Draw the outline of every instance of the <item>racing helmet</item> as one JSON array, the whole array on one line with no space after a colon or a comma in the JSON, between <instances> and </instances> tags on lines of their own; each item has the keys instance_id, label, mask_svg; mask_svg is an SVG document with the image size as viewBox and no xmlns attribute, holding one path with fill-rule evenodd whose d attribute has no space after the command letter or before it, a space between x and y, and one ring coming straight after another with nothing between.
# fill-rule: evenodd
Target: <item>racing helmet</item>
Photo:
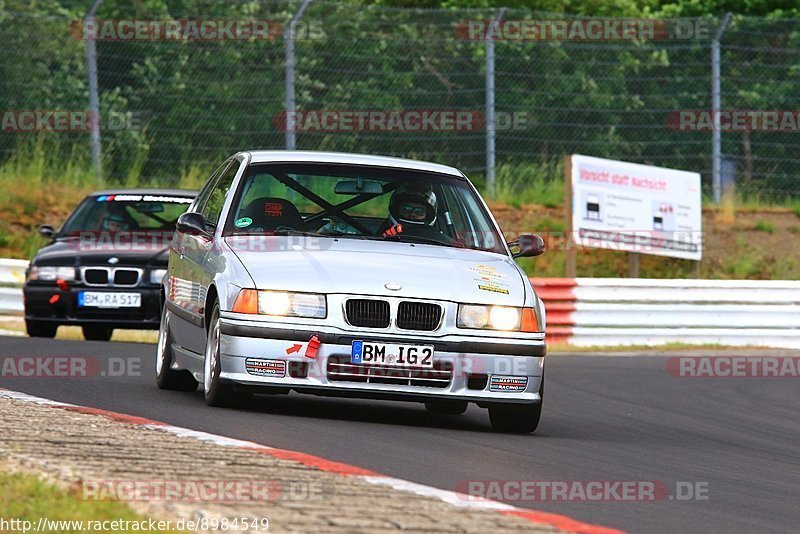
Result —
<instances>
[{"instance_id":1,"label":"racing helmet","mask_svg":"<svg viewBox=\"0 0 800 534\"><path fill-rule=\"evenodd\" d=\"M390 219L393 224L408 224L434 226L437 216L437 201L436 196L430 189L416 189L400 186L392 195L389 206L389 211Z\"/></svg>"},{"instance_id":2,"label":"racing helmet","mask_svg":"<svg viewBox=\"0 0 800 534\"><path fill-rule=\"evenodd\" d=\"M102 223L102 230L109 231L124 231L129 229L129 225L127 220L121 213L114 211L104 217Z\"/></svg>"}]
</instances>

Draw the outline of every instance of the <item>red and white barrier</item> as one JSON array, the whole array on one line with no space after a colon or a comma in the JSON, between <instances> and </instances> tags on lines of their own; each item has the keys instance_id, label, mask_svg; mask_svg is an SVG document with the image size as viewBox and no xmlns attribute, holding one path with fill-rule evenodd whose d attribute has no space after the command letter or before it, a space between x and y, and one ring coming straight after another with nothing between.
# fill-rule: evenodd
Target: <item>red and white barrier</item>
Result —
<instances>
[{"instance_id":1,"label":"red and white barrier","mask_svg":"<svg viewBox=\"0 0 800 534\"><path fill-rule=\"evenodd\" d=\"M22 285L25 281L25 272L29 263L27 260L11 259L0 259L0 285Z\"/></svg>"},{"instance_id":2,"label":"red and white barrier","mask_svg":"<svg viewBox=\"0 0 800 534\"><path fill-rule=\"evenodd\" d=\"M710 344L733 346L761 346L785 348L800 348L800 281L719 280L562 278L535 278L531 281L544 302L547 314L547 338L550 343L566 343L577 346L656 345L671 343Z\"/></svg>"},{"instance_id":3,"label":"red and white barrier","mask_svg":"<svg viewBox=\"0 0 800 534\"><path fill-rule=\"evenodd\" d=\"M607 278L533 278L532 283L545 304L547 324L546 334L549 344L568 344L578 346L658 345L673 343L800 348L800 281L641 279ZM0 259L0 314L20 314L23 310L21 285L23 281L27 261Z\"/></svg>"},{"instance_id":4,"label":"red and white barrier","mask_svg":"<svg viewBox=\"0 0 800 534\"><path fill-rule=\"evenodd\" d=\"M15 259L0 259L0 314L11 314L15 315L23 313L23 296L20 287L25 282L25 272L28 265L28 261Z\"/></svg>"}]
</instances>

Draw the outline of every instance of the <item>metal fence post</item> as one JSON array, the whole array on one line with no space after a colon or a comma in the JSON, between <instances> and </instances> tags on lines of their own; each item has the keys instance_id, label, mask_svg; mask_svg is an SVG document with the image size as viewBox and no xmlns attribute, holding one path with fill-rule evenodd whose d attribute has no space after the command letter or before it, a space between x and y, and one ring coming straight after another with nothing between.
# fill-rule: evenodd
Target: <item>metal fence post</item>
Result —
<instances>
[{"instance_id":1,"label":"metal fence post","mask_svg":"<svg viewBox=\"0 0 800 534\"><path fill-rule=\"evenodd\" d=\"M722 152L721 147L722 139L720 127L720 119L719 115L721 106L721 76L720 72L721 54L721 46L720 41L732 17L732 13L726 13L723 18L717 30L712 43L712 114L713 118L712 141L712 182L713 198L715 203L720 203L722 194L721 179L721 168Z\"/></svg>"},{"instance_id":2,"label":"metal fence post","mask_svg":"<svg viewBox=\"0 0 800 534\"><path fill-rule=\"evenodd\" d=\"M296 133L289 123L290 119L290 115L294 113L296 104L295 85L295 34L296 26L304 11L311 2L311 0L304 0L299 8L290 21L289 25L284 34L286 59L285 64L285 104L286 120L285 143L287 151L296 149Z\"/></svg>"},{"instance_id":3,"label":"metal fence post","mask_svg":"<svg viewBox=\"0 0 800 534\"><path fill-rule=\"evenodd\" d=\"M95 13L103 0L96 0L84 17L83 31L86 42L86 51L89 97L91 159L99 187L103 186L100 127L99 100L99 94L97 72L97 59L95 38L89 35L89 28L95 32Z\"/></svg>"},{"instance_id":4,"label":"metal fence post","mask_svg":"<svg viewBox=\"0 0 800 534\"><path fill-rule=\"evenodd\" d=\"M496 153L495 140L495 53L493 36L507 8L501 8L497 15L488 28L485 38L486 60L486 72L485 76L486 98L485 108L486 120L486 182L489 196L494 197L496 189L495 180Z\"/></svg>"}]
</instances>

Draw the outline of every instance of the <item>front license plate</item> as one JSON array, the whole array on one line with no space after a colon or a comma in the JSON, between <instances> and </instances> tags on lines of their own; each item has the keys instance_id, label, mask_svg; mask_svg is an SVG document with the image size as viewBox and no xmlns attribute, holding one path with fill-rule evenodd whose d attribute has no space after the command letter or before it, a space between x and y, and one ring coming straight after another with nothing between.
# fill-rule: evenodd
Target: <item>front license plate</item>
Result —
<instances>
[{"instance_id":1,"label":"front license plate","mask_svg":"<svg viewBox=\"0 0 800 534\"><path fill-rule=\"evenodd\" d=\"M78 293L78 306L83 307L112 308L136 308L141 307L141 293L97 292L83 291Z\"/></svg>"},{"instance_id":2,"label":"front license plate","mask_svg":"<svg viewBox=\"0 0 800 534\"><path fill-rule=\"evenodd\" d=\"M351 363L356 364L419 368L433 368L433 362L434 350L433 346L425 345L386 344L356 340L352 342Z\"/></svg>"}]
</instances>

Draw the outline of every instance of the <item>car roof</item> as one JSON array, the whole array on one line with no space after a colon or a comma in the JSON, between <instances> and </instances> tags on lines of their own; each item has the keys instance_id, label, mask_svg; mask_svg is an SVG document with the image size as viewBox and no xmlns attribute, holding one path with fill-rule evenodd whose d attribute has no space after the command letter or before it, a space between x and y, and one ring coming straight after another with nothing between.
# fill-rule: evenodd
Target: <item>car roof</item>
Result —
<instances>
[{"instance_id":1,"label":"car roof","mask_svg":"<svg viewBox=\"0 0 800 534\"><path fill-rule=\"evenodd\" d=\"M166 196L195 197L198 192L193 190L171 189L145 188L138 189L114 189L95 191L88 196L113 195L143 195Z\"/></svg>"},{"instance_id":2,"label":"car roof","mask_svg":"<svg viewBox=\"0 0 800 534\"><path fill-rule=\"evenodd\" d=\"M251 163L294 162L364 165L392 168L401 168L452 175L463 178L463 173L456 168L435 163L402 158L352 153L313 151L257 150L259 151L243 151L251 156Z\"/></svg>"}]
</instances>

